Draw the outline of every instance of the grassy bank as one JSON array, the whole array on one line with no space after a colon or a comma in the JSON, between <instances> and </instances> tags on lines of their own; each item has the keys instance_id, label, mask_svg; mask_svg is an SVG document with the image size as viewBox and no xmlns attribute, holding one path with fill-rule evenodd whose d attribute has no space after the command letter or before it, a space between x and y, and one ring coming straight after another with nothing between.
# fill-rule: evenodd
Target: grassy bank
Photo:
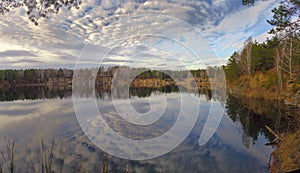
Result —
<instances>
[{"instance_id":1,"label":"grassy bank","mask_svg":"<svg viewBox=\"0 0 300 173\"><path fill-rule=\"evenodd\" d=\"M233 81L227 81L228 92L233 95L259 99L270 100L275 100L289 104L300 105L300 80L296 77L292 80L286 80L283 85L283 91L281 91L278 82L278 78L276 74L274 68L266 72L256 72L250 75L246 74L241 75L240 77Z\"/></svg>"},{"instance_id":2,"label":"grassy bank","mask_svg":"<svg viewBox=\"0 0 300 173\"><path fill-rule=\"evenodd\" d=\"M280 90L278 79L274 68L266 72L256 72L250 75L244 74L239 77L233 81L227 81L228 92L233 95L240 97L251 99L262 100L271 100L275 101L282 103L286 105L293 105L298 106L298 111L300 107L300 81L298 76L295 76L294 79L290 79L284 80L283 86L283 90ZM278 136L280 136L280 140L276 144L276 149L272 154L274 161L270 168L271 173L285 172L289 172L297 170L299 171L300 167L300 116L298 112L293 115L289 115L294 118L294 128L290 130L278 132ZM254 106L248 102L244 102L244 104L251 109L255 111L261 110L256 106ZM267 115L270 117L278 115Z\"/></svg>"}]
</instances>

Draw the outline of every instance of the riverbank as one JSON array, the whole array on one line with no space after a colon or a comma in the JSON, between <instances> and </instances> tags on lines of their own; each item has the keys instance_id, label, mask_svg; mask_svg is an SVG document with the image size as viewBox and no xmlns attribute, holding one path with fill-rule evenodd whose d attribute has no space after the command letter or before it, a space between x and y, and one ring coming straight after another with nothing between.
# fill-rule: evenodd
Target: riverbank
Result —
<instances>
[{"instance_id":1,"label":"riverbank","mask_svg":"<svg viewBox=\"0 0 300 173\"><path fill-rule=\"evenodd\" d=\"M278 101L283 102L288 105L296 105L300 108L300 84L293 80L288 80L283 84L283 88L284 92L281 92L279 88L278 81L276 74L274 70L271 70L264 73L262 72L257 72L251 75L247 75L245 74L241 76L237 79L232 82L227 82L228 93L237 96L259 99L268 100L274 100Z\"/></svg>"},{"instance_id":2,"label":"riverbank","mask_svg":"<svg viewBox=\"0 0 300 173\"><path fill-rule=\"evenodd\" d=\"M95 83L96 87L98 86L110 89L113 81L120 87L124 86L128 86L136 88L142 87L153 88L159 88L167 86L174 86L172 85L182 86L188 89L195 90L202 88L210 88L210 83L208 78L205 79L201 78L183 78L176 81L169 79L148 78L142 79L144 78L138 78L134 79L130 84L127 79L113 79L113 77L103 77L101 78L97 78L96 80L91 78L91 82L90 80L89 83ZM72 89L72 78L58 77L54 78L50 78L46 81L42 82L39 81L29 82L20 81L16 82L0 81L0 90L6 90L13 87L15 88L26 87L47 87L51 89L53 88L68 89ZM83 85L87 85L85 82ZM84 81L86 80L81 80Z\"/></svg>"},{"instance_id":3,"label":"riverbank","mask_svg":"<svg viewBox=\"0 0 300 173\"><path fill-rule=\"evenodd\" d=\"M293 128L278 132L278 136L280 136L280 140L276 144L276 148L272 154L274 160L270 167L270 172L274 173L285 172L291 172L296 170L300 171L300 110L300 85L297 80L287 80L283 84L283 93L279 88L278 80L276 74L274 70L271 70L264 73L261 72L257 72L251 75L244 74L234 81L227 83L228 93L233 95L239 97L258 100L257 103L261 100L268 100L277 102L287 106L294 106L299 111L295 111L293 115L289 115L294 122ZM250 109L254 111L260 111L259 104L250 104L254 102L244 102L245 105ZM278 115L268 114L268 117L276 116Z\"/></svg>"},{"instance_id":4,"label":"riverbank","mask_svg":"<svg viewBox=\"0 0 300 173\"><path fill-rule=\"evenodd\" d=\"M274 161L272 165L270 167L270 172L272 173L287 172L300 171L300 129L296 131L291 133L287 133L281 134L282 138L280 143L276 149L272 154Z\"/></svg>"}]
</instances>

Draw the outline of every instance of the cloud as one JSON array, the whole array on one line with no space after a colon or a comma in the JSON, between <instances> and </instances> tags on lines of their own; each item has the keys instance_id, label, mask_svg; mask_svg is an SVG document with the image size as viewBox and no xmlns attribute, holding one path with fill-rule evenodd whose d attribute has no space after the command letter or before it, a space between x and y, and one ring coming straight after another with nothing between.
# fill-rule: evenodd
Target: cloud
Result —
<instances>
[{"instance_id":1,"label":"cloud","mask_svg":"<svg viewBox=\"0 0 300 173\"><path fill-rule=\"evenodd\" d=\"M243 42L250 36L255 39L259 35L262 37L272 27L265 21L271 17L271 9L275 6L278 1L274 0L269 1L261 1L257 2L255 6L247 7L242 7L237 11L227 15L215 28L211 28L207 33L207 37L215 51L219 57L229 57L233 52L238 50L243 47ZM259 38L260 41L267 39L265 38Z\"/></svg>"},{"instance_id":2,"label":"cloud","mask_svg":"<svg viewBox=\"0 0 300 173\"><path fill-rule=\"evenodd\" d=\"M143 64L150 64L156 60L152 58L157 53L148 53L154 49L147 50L148 47L161 48L160 53L170 53L177 57L181 61L192 58L186 56L178 57L183 49L175 50L177 42L183 45L194 45L193 49L199 49L197 53L201 55L202 60L207 59L205 64L216 62L211 60L211 52L205 51L208 47L204 41L199 41L198 37L203 37L207 38L211 47L213 47L218 57L226 58L235 50L240 48L244 39L251 35L255 37L264 33L270 28L265 21L271 15L270 10L277 1L259 1L254 7L242 7L241 1L231 0L207 0L203 1L193 0L188 1L184 0L168 0L164 1L154 0L90 0L82 3L80 10L62 10L59 14L47 19L40 20L40 26L35 26L28 20L24 10L17 10L12 12L3 19L0 23L0 30L1 52L14 51L19 51L19 56L23 51L26 56L32 53L32 60L38 60L49 66L66 67L70 68L74 67L75 63L87 41L91 44L102 47L102 49L94 50L93 58L97 51L101 58L110 50L119 46L124 47L129 46L142 46L135 49L135 54L128 52L132 57L131 61L135 62L134 58L139 61L143 60ZM19 68L22 63L18 64L8 63L14 61L11 59L7 59L0 64L0 68ZM153 34L167 36L160 39L141 36ZM96 62L90 57L85 57L84 67L89 63L93 64ZM195 31L191 31L186 25L194 26ZM28 59L26 63L24 60L24 67L30 66ZM172 39L176 42L164 41L167 39ZM1 64L11 64L10 66L1 66ZM167 48L169 43L173 49ZM194 61L194 65L201 63ZM195 34L196 31L201 33ZM142 55L145 59L141 59Z\"/></svg>"},{"instance_id":3,"label":"cloud","mask_svg":"<svg viewBox=\"0 0 300 173\"><path fill-rule=\"evenodd\" d=\"M273 7L274 1L270 0L272 1L262 1L258 2L255 6L241 8L240 10L228 15L228 16L223 19L220 23L214 30L214 32L223 32L244 31L248 28L252 27L256 24L262 20L265 20L265 16L261 16L264 15L270 15L270 13L265 14L265 11L269 11L269 9Z\"/></svg>"},{"instance_id":4,"label":"cloud","mask_svg":"<svg viewBox=\"0 0 300 173\"><path fill-rule=\"evenodd\" d=\"M8 51L0 52L0 57L12 57L27 56L34 56L32 57L37 56L31 53L31 52L19 50L6 50Z\"/></svg>"}]
</instances>

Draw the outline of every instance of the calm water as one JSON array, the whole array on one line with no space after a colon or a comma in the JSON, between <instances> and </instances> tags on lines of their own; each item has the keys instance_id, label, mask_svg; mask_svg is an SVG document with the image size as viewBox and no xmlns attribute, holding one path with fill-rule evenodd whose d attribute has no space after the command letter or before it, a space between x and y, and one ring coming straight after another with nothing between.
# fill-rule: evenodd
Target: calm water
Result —
<instances>
[{"instance_id":1,"label":"calm water","mask_svg":"<svg viewBox=\"0 0 300 173\"><path fill-rule=\"evenodd\" d=\"M199 93L178 93L176 89L167 88L163 89L131 89L130 94L130 103L139 113L144 113L150 110L149 98L159 105L162 98L166 98L167 102L164 114L158 122L145 126L132 125L119 117L110 98L110 92L102 91L98 93L97 105L109 126L119 134L132 139L149 139L160 135L167 131L177 121L181 98L185 97L188 105L200 100L200 106L198 119L190 135L176 148L166 155L157 158L144 161L132 161L118 158L107 154L96 147L84 134L77 121L71 97L71 91L51 91L41 88L29 88L16 91L0 91L0 135L14 140L16 144L16 172L24 172L25 168L31 172L38 172L41 153L41 138L49 148L53 136L55 140L54 166L57 171L63 164L63 172L75 172L82 164L87 172L99 172L104 165L108 165L110 172L125 172L127 168L132 172L255 172L268 172L268 163L273 147L264 145L274 139L263 126L268 125L278 131L287 128L280 125L286 120L280 118L279 126L274 126L278 120L268 114L277 114L281 109L273 105L272 109L255 105L257 112L250 111L250 107L244 106L242 100L232 97L228 97L226 105L226 112L223 117L220 125L213 137L204 145L200 146L198 141L210 108L210 103L214 102L209 91L204 90ZM114 100L116 104L122 105L125 100L121 97ZM266 103L253 102L257 104L266 105ZM98 122L91 120L91 125ZM99 127L101 131L106 129Z\"/></svg>"}]
</instances>

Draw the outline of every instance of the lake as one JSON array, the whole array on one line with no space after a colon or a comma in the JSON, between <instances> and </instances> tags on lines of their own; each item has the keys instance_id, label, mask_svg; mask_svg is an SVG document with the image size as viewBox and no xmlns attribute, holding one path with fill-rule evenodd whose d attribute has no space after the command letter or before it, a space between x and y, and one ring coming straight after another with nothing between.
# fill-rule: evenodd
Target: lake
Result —
<instances>
[{"instance_id":1,"label":"lake","mask_svg":"<svg viewBox=\"0 0 300 173\"><path fill-rule=\"evenodd\" d=\"M15 171L20 172L41 172L44 157L53 157L52 169L56 172L73 172L83 170L87 172L134 172L268 172L268 167L270 156L274 148L265 144L272 141L274 137L266 130L265 124L278 131L287 128L280 125L286 122L281 116L277 126L275 122L279 120L268 114L278 114L282 110L279 105L265 106L274 103L258 102L252 101L256 110L242 104L249 101L229 96L224 104L225 112L218 128L208 142L203 145L199 145L199 138L209 113L211 104L217 101L212 96L210 91L204 89L199 92L180 92L173 88L152 89L148 88L135 88L129 90L129 103L136 111L142 114L152 111L149 115L164 114L155 122L148 125L133 125L120 116L118 111L128 104L128 100L119 96L112 99L110 91L97 91L96 104L108 126L118 134L124 137L137 140L145 140L157 137L165 133L178 121L186 121L178 118L181 106L186 106L186 114L196 112L198 113L195 124L187 137L177 146L169 152L156 158L138 161L118 158L107 153L98 148L90 139L96 140L106 128L100 126L101 122L96 117L89 117L89 111L93 105L85 105L87 114L85 127L93 127L94 132L86 136L79 124L75 112L72 97L72 91L65 91L61 90L51 91L46 88L37 87L0 91L0 130L2 151L6 151L5 144L10 140L15 141ZM114 150L118 150L117 154L126 154L126 151L116 148L112 142L104 142L103 145ZM165 104L165 110L154 109L156 105ZM89 100L89 96L80 96L84 101ZM129 151L136 146L127 146ZM200 103L198 107L193 106L196 102ZM103 138L109 140L109 135ZM256 105L266 105L260 107ZM181 128L185 128L183 123Z\"/></svg>"}]
</instances>

